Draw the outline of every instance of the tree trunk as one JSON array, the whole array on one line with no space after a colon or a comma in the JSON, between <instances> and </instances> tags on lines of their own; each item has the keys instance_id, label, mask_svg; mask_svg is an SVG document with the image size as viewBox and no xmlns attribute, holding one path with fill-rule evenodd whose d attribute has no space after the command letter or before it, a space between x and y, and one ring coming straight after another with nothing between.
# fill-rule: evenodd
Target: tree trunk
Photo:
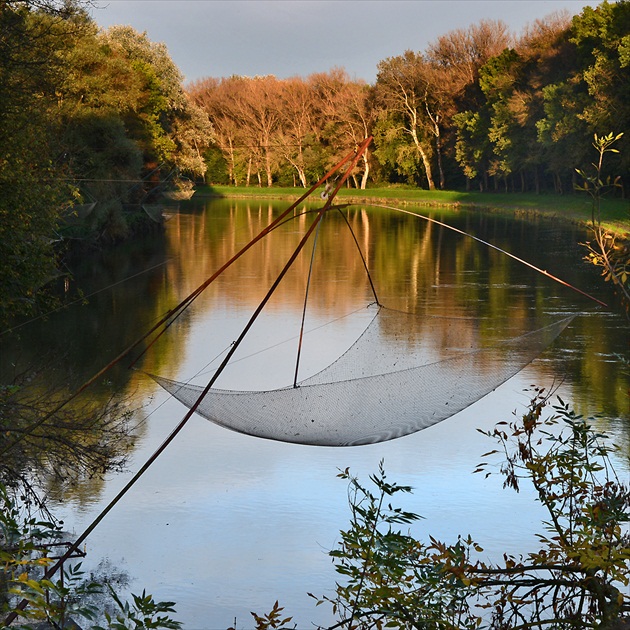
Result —
<instances>
[{"instance_id":1,"label":"tree trunk","mask_svg":"<svg viewBox=\"0 0 630 630\"><path fill-rule=\"evenodd\" d=\"M432 175L432 171L430 161L427 156L426 152L419 141L415 129L413 129L411 133L414 143L419 154L422 160L425 171L426 177L428 182L428 186L429 190L435 190L435 186Z\"/></svg>"},{"instance_id":2,"label":"tree trunk","mask_svg":"<svg viewBox=\"0 0 630 630\"><path fill-rule=\"evenodd\" d=\"M265 147L265 166L267 181L267 187L272 187L273 183L272 179L271 160L270 150L268 144Z\"/></svg>"},{"instance_id":3,"label":"tree trunk","mask_svg":"<svg viewBox=\"0 0 630 630\"><path fill-rule=\"evenodd\" d=\"M234 150L231 139L230 137L228 141L229 147L229 160L228 162L229 180L234 186L238 185L236 176L235 161Z\"/></svg>"},{"instance_id":4,"label":"tree trunk","mask_svg":"<svg viewBox=\"0 0 630 630\"><path fill-rule=\"evenodd\" d=\"M367 155L368 151L367 152L367 148L362 157L364 164L364 171L362 177L360 186L361 190L365 190L366 188L370 170L369 160Z\"/></svg>"},{"instance_id":5,"label":"tree trunk","mask_svg":"<svg viewBox=\"0 0 630 630\"><path fill-rule=\"evenodd\" d=\"M437 163L438 164L439 180L440 189L443 190L445 189L445 177L443 167L442 155L441 148L441 143L440 141L441 137L439 125L435 122L436 149Z\"/></svg>"}]
</instances>

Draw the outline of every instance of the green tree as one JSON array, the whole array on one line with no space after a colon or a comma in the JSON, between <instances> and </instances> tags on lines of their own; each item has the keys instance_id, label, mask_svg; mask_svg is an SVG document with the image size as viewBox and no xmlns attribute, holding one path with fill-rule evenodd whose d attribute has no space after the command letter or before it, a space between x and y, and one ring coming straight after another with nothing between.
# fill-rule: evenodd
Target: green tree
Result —
<instances>
[{"instance_id":1,"label":"green tree","mask_svg":"<svg viewBox=\"0 0 630 630\"><path fill-rule=\"evenodd\" d=\"M568 34L568 42L573 48L568 52L570 63L565 66L563 77L558 76L544 87L544 114L538 122L539 135L545 149L551 169L556 173L563 172L566 177L572 178L576 168L584 168L589 161L587 140L596 132L601 138L612 128L626 128L630 121L630 71L626 54L630 24L630 3L626 0L615 3L603 2L594 8L585 7L579 15L574 16ZM621 152L617 157L609 160L608 168L613 172L623 174L628 171L630 156L627 145L629 139L624 137L620 144Z\"/></svg>"},{"instance_id":2,"label":"green tree","mask_svg":"<svg viewBox=\"0 0 630 630\"><path fill-rule=\"evenodd\" d=\"M571 33L571 41L576 45L579 64L578 77L586 87L589 97L581 115L589 125L591 131L603 135L605 130L613 128L627 128L630 121L630 68L627 57L627 48L630 41L630 2L627 0L611 3L605 0L595 8L585 7L581 13L573 18ZM627 170L630 161L625 140L621 141L623 170Z\"/></svg>"},{"instance_id":3,"label":"green tree","mask_svg":"<svg viewBox=\"0 0 630 630\"><path fill-rule=\"evenodd\" d=\"M488 177L492 155L492 148L488 131L490 124L490 115L486 107L475 112L469 110L457 114L452 118L457 129L457 139L455 145L455 153L457 161L463 171L468 183L479 177L479 186L482 191L488 189Z\"/></svg>"},{"instance_id":4,"label":"green tree","mask_svg":"<svg viewBox=\"0 0 630 630\"><path fill-rule=\"evenodd\" d=\"M207 116L187 98L182 85L182 75L171 59L164 44L151 42L145 33L140 34L129 26L114 26L103 34L109 56L120 57L128 63L140 88L128 95L121 113L132 138L138 142L144 153L145 167L151 170L164 163L166 171L174 167L183 172L202 177L206 169L201 155L212 139L212 128Z\"/></svg>"},{"instance_id":5,"label":"green tree","mask_svg":"<svg viewBox=\"0 0 630 630\"><path fill-rule=\"evenodd\" d=\"M426 111L431 114L436 141L443 137L442 143L453 164L458 164L465 175L469 187L471 179L479 178L481 188L486 189L491 157L491 147L488 140L488 133L490 112L479 84L479 73L484 64L492 57L498 54L511 43L511 37L506 25L499 21L483 20L465 29L456 29L440 37L428 47L426 56L429 63L431 82L431 105ZM436 152L440 146L439 141L436 145Z\"/></svg>"},{"instance_id":6,"label":"green tree","mask_svg":"<svg viewBox=\"0 0 630 630\"><path fill-rule=\"evenodd\" d=\"M519 169L523 158L521 152L525 148L519 140L517 131L519 127L516 120L517 113L514 109L514 101L515 85L519 73L520 57L514 49L505 49L501 54L489 60L480 70L479 83L487 101L487 105L491 112L488 137L493 147L493 158L490 163L489 174L496 177L504 179L507 189L507 176Z\"/></svg>"},{"instance_id":7,"label":"green tree","mask_svg":"<svg viewBox=\"0 0 630 630\"><path fill-rule=\"evenodd\" d=\"M42 289L56 274L55 231L63 201L72 199L72 189L64 180L64 170L58 163L55 143L57 122L50 114L56 103L55 87L66 66L59 51L64 49L74 28L72 18L78 9L69 4L62 12L47 3L40 9L28 2L5 2L0 6L0 325L5 326L12 317L34 313L42 304Z\"/></svg>"}]
</instances>

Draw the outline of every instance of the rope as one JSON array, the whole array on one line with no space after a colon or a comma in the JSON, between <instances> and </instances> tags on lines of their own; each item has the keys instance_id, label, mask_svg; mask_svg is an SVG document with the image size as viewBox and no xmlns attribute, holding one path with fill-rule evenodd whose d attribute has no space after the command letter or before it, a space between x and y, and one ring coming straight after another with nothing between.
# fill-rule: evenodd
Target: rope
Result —
<instances>
[{"instance_id":1,"label":"rope","mask_svg":"<svg viewBox=\"0 0 630 630\"><path fill-rule=\"evenodd\" d=\"M318 222L317 228L315 233L309 266L304 299L301 322L298 342L296 362L293 387L297 387L298 375L304 332L305 320L310 286L312 275L315 254L319 232L321 226L321 222Z\"/></svg>"},{"instance_id":2,"label":"rope","mask_svg":"<svg viewBox=\"0 0 630 630\"><path fill-rule=\"evenodd\" d=\"M360 256L366 273L368 278L375 301L377 305L381 306L369 269L366 259L363 253L355 233L346 216L340 210L339 213L343 218L352 236Z\"/></svg>"},{"instance_id":3,"label":"rope","mask_svg":"<svg viewBox=\"0 0 630 630\"><path fill-rule=\"evenodd\" d=\"M604 307L608 307L607 304L565 281L536 266L493 244L461 230L457 228L427 216L399 208L391 206L376 204L368 204L372 206L392 210L413 216L449 229L455 232L475 240L515 260L570 289L582 295Z\"/></svg>"}]
</instances>

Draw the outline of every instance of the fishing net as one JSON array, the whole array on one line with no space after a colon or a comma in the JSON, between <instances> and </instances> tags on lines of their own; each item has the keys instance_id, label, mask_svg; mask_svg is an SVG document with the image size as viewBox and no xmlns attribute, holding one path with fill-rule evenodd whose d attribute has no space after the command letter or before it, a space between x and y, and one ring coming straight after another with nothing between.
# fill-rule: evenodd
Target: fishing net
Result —
<instances>
[{"instance_id":1,"label":"fishing net","mask_svg":"<svg viewBox=\"0 0 630 630\"><path fill-rule=\"evenodd\" d=\"M486 338L482 342L463 339L455 318L451 323L437 318L425 318L381 307L375 307L376 313L366 330L348 350L328 367L290 387L266 391L241 391L210 389L196 410L202 416L223 427L245 434L280 441L323 446L345 446L371 444L393 439L419 431L442 421L471 405L517 373L550 345L572 320L572 315L538 329L506 339ZM197 401L205 388L155 376L151 376L167 391L190 409Z\"/></svg>"}]
</instances>

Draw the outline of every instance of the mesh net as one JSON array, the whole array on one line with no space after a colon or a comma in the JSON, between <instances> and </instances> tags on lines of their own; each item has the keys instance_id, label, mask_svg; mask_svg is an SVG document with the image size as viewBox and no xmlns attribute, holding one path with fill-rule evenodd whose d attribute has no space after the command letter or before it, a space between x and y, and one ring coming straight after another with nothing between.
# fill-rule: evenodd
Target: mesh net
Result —
<instances>
[{"instance_id":1,"label":"mesh net","mask_svg":"<svg viewBox=\"0 0 630 630\"><path fill-rule=\"evenodd\" d=\"M446 353L430 345L431 334L418 334L420 329L426 333L428 328L448 332L448 326L441 322L379 307L373 319L359 339L337 360L318 373L299 382L298 386L266 391L242 391L210 389L197 408L197 413L223 427L245 434L279 441L322 446L346 446L370 444L393 439L416 432L442 421L471 405L517 373L543 351L560 334L574 317L567 317L537 330L505 340L493 339L480 347L453 347ZM151 375L161 386L189 408L195 404L205 388Z\"/></svg>"}]
</instances>

